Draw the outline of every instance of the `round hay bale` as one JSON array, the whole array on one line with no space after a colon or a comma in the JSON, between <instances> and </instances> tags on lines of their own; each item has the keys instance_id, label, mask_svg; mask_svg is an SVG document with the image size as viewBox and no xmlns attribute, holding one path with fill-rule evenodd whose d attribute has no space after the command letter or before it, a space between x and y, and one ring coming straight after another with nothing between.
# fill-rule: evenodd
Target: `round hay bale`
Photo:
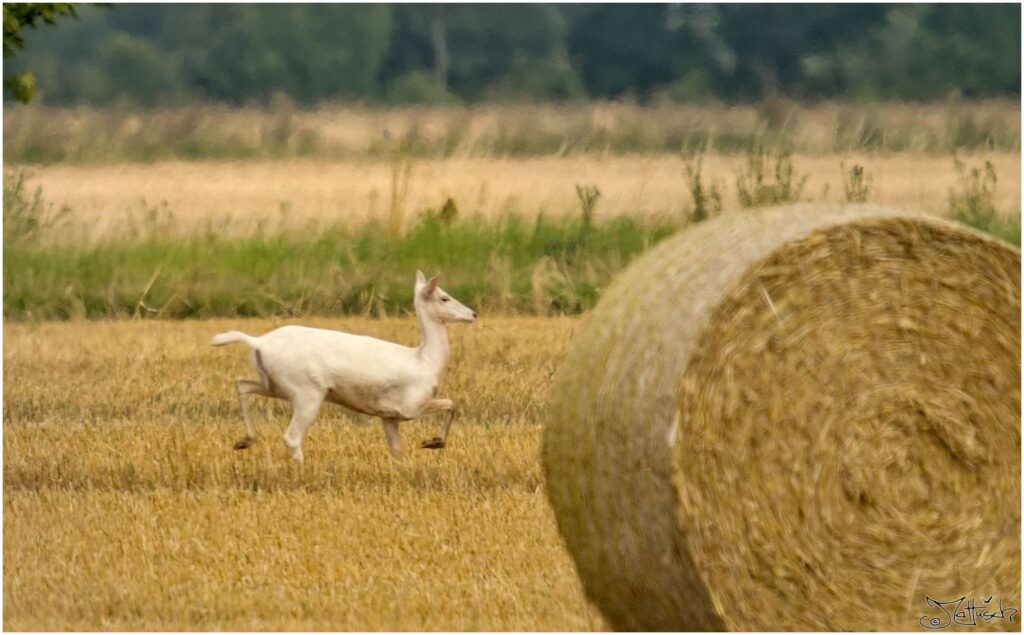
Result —
<instances>
[{"instance_id":1,"label":"round hay bale","mask_svg":"<svg viewBox=\"0 0 1024 635\"><path fill-rule=\"evenodd\" d=\"M942 616L924 597L945 601L967 596L1020 608L1020 251L960 225L921 215L874 208L803 205L725 215L694 227L652 250L620 274L585 321L554 381L543 444L547 491L587 595L620 630L917 630L924 615ZM982 627L1019 629L1017 622L991 621Z\"/></svg>"}]
</instances>

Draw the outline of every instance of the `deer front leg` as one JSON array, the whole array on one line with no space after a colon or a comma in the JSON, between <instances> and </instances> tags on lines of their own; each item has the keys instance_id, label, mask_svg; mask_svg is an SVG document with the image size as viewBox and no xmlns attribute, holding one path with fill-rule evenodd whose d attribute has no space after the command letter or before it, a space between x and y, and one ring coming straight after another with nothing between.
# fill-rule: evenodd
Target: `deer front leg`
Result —
<instances>
[{"instance_id":1,"label":"deer front leg","mask_svg":"<svg viewBox=\"0 0 1024 635\"><path fill-rule=\"evenodd\" d=\"M294 461L302 464L304 457L301 447L302 441L308 429L317 417L324 399L324 394L316 390L308 390L294 394L292 398L292 416L291 421L283 436L284 443Z\"/></svg>"},{"instance_id":2,"label":"deer front leg","mask_svg":"<svg viewBox=\"0 0 1024 635\"><path fill-rule=\"evenodd\" d=\"M453 422L455 414L455 406L454 402L448 399L433 399L428 402L420 413L420 416L440 412L447 412L447 417L442 429L441 436L422 442L420 447L423 449L441 449L445 447L450 428Z\"/></svg>"}]
</instances>

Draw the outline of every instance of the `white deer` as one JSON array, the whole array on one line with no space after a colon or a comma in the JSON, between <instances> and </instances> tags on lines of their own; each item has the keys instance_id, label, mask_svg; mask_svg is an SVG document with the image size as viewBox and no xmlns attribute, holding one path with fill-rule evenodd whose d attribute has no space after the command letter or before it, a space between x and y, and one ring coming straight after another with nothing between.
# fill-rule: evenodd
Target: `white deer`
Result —
<instances>
[{"instance_id":1,"label":"white deer","mask_svg":"<svg viewBox=\"0 0 1024 635\"><path fill-rule=\"evenodd\" d=\"M303 462L302 441L325 400L358 412L381 418L391 453L396 459L401 456L400 422L439 412L449 413L440 435L420 445L424 448L444 448L453 418L455 405L450 399L435 399L436 388L448 364L450 351L445 322L473 322L477 314L437 286L437 277L426 280L422 272L417 271L414 292L415 313L422 332L422 344L414 348L375 338L331 330L286 325L257 338L235 330L213 336L211 344L217 346L242 341L252 349L251 360L259 379L236 378L236 384L246 435L233 446L238 450L249 448L257 435L249 413L249 396L255 394L291 401L292 419L284 434L284 443L294 460Z\"/></svg>"}]
</instances>

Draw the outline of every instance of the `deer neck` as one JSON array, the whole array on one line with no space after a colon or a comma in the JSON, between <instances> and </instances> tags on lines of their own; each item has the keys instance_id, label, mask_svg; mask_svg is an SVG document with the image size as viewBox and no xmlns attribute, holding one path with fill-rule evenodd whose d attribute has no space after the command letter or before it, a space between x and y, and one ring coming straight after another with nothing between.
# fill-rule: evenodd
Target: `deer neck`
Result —
<instances>
[{"instance_id":1,"label":"deer neck","mask_svg":"<svg viewBox=\"0 0 1024 635\"><path fill-rule=\"evenodd\" d=\"M416 315L422 334L422 341L418 349L420 356L425 360L438 376L445 370L448 361L450 350L446 329L443 322L428 317L422 307L417 305Z\"/></svg>"}]
</instances>

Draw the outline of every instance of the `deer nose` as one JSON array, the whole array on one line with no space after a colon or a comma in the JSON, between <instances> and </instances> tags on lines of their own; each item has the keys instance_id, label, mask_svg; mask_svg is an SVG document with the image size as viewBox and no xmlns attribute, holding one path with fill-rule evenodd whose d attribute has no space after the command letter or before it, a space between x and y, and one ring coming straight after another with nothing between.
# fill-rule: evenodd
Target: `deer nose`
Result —
<instances>
[{"instance_id":1,"label":"deer nose","mask_svg":"<svg viewBox=\"0 0 1024 635\"><path fill-rule=\"evenodd\" d=\"M477 314L474 310L472 313L473 318L475 319L477 318Z\"/></svg>"}]
</instances>

